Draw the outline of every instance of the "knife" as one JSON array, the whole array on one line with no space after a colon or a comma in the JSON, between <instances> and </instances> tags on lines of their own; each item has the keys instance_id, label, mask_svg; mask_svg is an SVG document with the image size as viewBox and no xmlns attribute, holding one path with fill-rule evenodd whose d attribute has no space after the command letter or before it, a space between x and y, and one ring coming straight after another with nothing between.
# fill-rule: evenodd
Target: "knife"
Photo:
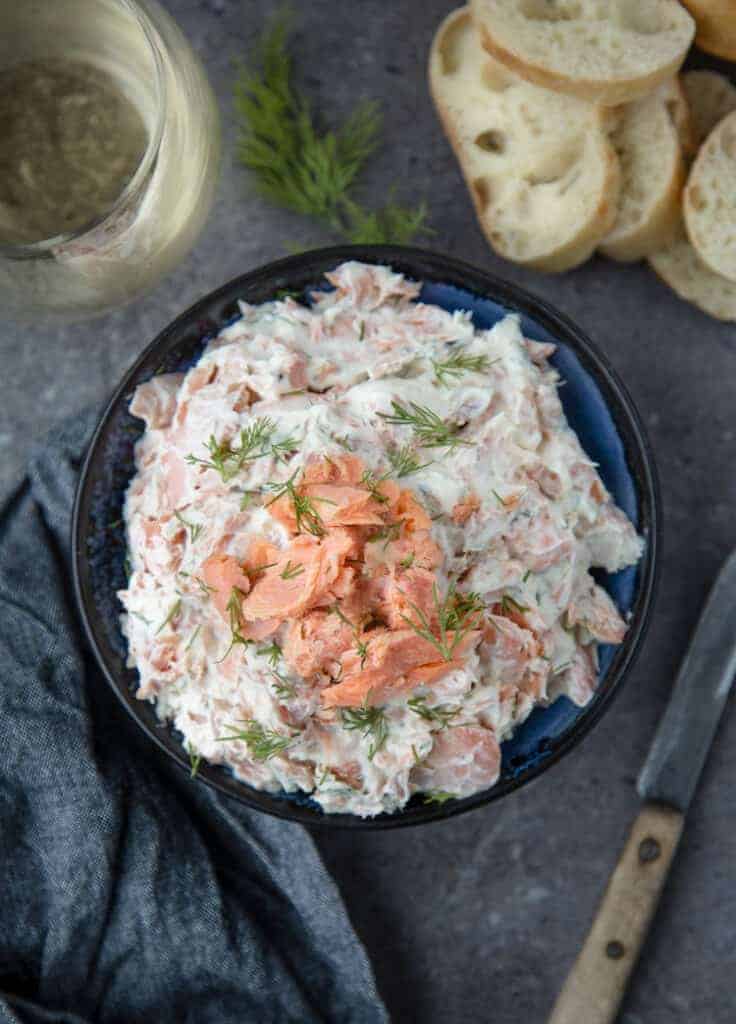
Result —
<instances>
[{"instance_id":1,"label":"knife","mask_svg":"<svg viewBox=\"0 0 736 1024\"><path fill-rule=\"evenodd\" d=\"M693 796L736 673L736 551L724 565L712 589L675 682L672 695L638 779L637 790L644 801L604 895L584 945L563 986L549 1020L549 1024L613 1024L651 922L682 833L685 816Z\"/></svg>"}]
</instances>

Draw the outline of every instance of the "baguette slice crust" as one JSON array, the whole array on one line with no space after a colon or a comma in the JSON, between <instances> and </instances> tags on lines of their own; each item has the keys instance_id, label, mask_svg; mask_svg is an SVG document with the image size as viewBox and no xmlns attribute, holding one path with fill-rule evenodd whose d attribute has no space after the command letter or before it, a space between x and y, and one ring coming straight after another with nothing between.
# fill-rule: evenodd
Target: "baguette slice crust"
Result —
<instances>
[{"instance_id":1,"label":"baguette slice crust","mask_svg":"<svg viewBox=\"0 0 736 1024\"><path fill-rule=\"evenodd\" d=\"M650 264L661 279L682 299L692 303L713 318L736 323L736 284L715 273L701 262L681 225L675 242L649 259Z\"/></svg>"},{"instance_id":2,"label":"baguette slice crust","mask_svg":"<svg viewBox=\"0 0 736 1024\"><path fill-rule=\"evenodd\" d=\"M620 161L622 172L622 184L616 223L599 247L601 252L614 259L624 261L639 260L665 247L674 239L680 219L680 198L685 179L685 169L679 135L668 102L672 95L668 84L649 96L628 105L623 109L620 122L612 134L612 141Z\"/></svg>"},{"instance_id":3,"label":"baguette slice crust","mask_svg":"<svg viewBox=\"0 0 736 1024\"><path fill-rule=\"evenodd\" d=\"M688 8L696 22L696 45L704 51L729 60L736 60L736 6L732 0L683 0L684 5Z\"/></svg>"},{"instance_id":4,"label":"baguette slice crust","mask_svg":"<svg viewBox=\"0 0 736 1024\"><path fill-rule=\"evenodd\" d=\"M696 70L685 73L681 78L690 110L696 147L698 149L721 120L736 109L736 86L726 77L714 71L708 70ZM734 18L736 18L736 3L734 3Z\"/></svg>"},{"instance_id":5,"label":"baguette slice crust","mask_svg":"<svg viewBox=\"0 0 736 1024\"><path fill-rule=\"evenodd\" d=\"M605 129L611 114L589 103L532 86L492 60L482 49L467 7L449 14L438 30L431 49L429 71L430 89L443 126L465 177L482 229L493 248L505 258L546 271L563 271L584 261L615 222L621 170Z\"/></svg>"},{"instance_id":6,"label":"baguette slice crust","mask_svg":"<svg viewBox=\"0 0 736 1024\"><path fill-rule=\"evenodd\" d=\"M693 39L695 28L692 18L677 0L471 0L473 16L481 33L483 45L493 57L524 78L541 86L569 93L607 105L629 102L643 96L677 73Z\"/></svg>"},{"instance_id":7,"label":"baguette slice crust","mask_svg":"<svg viewBox=\"0 0 736 1024\"><path fill-rule=\"evenodd\" d=\"M712 270L732 281L736 280L736 111L720 121L706 139L692 167L684 193L683 206L687 234L700 259Z\"/></svg>"}]
</instances>

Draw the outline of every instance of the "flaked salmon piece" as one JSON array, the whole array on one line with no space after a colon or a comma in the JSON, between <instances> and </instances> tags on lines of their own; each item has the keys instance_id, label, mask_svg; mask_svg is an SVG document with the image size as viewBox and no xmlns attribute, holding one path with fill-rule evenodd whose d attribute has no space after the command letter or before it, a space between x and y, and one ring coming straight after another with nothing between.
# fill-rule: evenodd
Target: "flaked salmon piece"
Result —
<instances>
[{"instance_id":1,"label":"flaked salmon piece","mask_svg":"<svg viewBox=\"0 0 736 1024\"><path fill-rule=\"evenodd\" d=\"M365 546L365 563L371 571L387 571L395 566L402 568L413 568L434 569L442 563L443 558L442 551L427 531L417 531L409 536L383 543L373 543Z\"/></svg>"},{"instance_id":2,"label":"flaked salmon piece","mask_svg":"<svg viewBox=\"0 0 736 1024\"><path fill-rule=\"evenodd\" d=\"M408 685L412 689L421 685L430 685L452 672L463 667L463 659L455 658L449 661L442 661L424 665L418 667L409 671L406 677Z\"/></svg>"},{"instance_id":3,"label":"flaked salmon piece","mask_svg":"<svg viewBox=\"0 0 736 1024\"><path fill-rule=\"evenodd\" d=\"M590 590L577 594L567 609L567 620L570 625L582 624L596 640L606 643L620 644L627 633L627 627L614 603L606 591L594 583Z\"/></svg>"},{"instance_id":4,"label":"flaked salmon piece","mask_svg":"<svg viewBox=\"0 0 736 1024\"><path fill-rule=\"evenodd\" d=\"M344 564L347 551L352 550L354 539L348 531L336 529L323 539L317 539L310 536L298 536L286 551L282 551L276 565L265 570L253 584L251 592L243 603L242 614L247 621L255 621L272 618L283 619L297 617L316 605L329 592L336 581Z\"/></svg>"},{"instance_id":5,"label":"flaked salmon piece","mask_svg":"<svg viewBox=\"0 0 736 1024\"><path fill-rule=\"evenodd\" d=\"M223 618L229 619L229 613L226 608L235 587L245 595L249 593L251 585L248 577L239 563L233 556L217 554L209 557L203 564L201 570L201 575L206 585L212 589L211 599L216 609Z\"/></svg>"},{"instance_id":6,"label":"flaked salmon piece","mask_svg":"<svg viewBox=\"0 0 736 1024\"><path fill-rule=\"evenodd\" d=\"M454 522L459 525L464 525L472 515L479 510L481 504L478 496L473 493L469 493L459 502L455 504L452 510L451 517Z\"/></svg>"},{"instance_id":7,"label":"flaked salmon piece","mask_svg":"<svg viewBox=\"0 0 736 1024\"><path fill-rule=\"evenodd\" d=\"M246 569L249 573L253 573L265 566L277 563L283 554L283 550L262 537L254 537L251 541L249 546L244 564Z\"/></svg>"},{"instance_id":8,"label":"flaked salmon piece","mask_svg":"<svg viewBox=\"0 0 736 1024\"><path fill-rule=\"evenodd\" d=\"M184 374L180 373L161 374L138 386L129 407L131 415L144 420L148 428L159 429L167 427L171 424L176 408L177 396L184 378Z\"/></svg>"},{"instance_id":9,"label":"flaked salmon piece","mask_svg":"<svg viewBox=\"0 0 736 1024\"><path fill-rule=\"evenodd\" d=\"M403 521L408 532L423 531L429 531L432 525L432 521L415 497L411 491L405 489L401 491L396 507L396 516Z\"/></svg>"},{"instance_id":10,"label":"flaked salmon piece","mask_svg":"<svg viewBox=\"0 0 736 1024\"><path fill-rule=\"evenodd\" d=\"M336 778L352 788L358 790L362 789L364 780L361 767L358 761L350 761L337 766L333 766L329 769L332 775Z\"/></svg>"},{"instance_id":11,"label":"flaked salmon piece","mask_svg":"<svg viewBox=\"0 0 736 1024\"><path fill-rule=\"evenodd\" d=\"M379 613L392 629L406 629L406 618L418 622L418 616L415 607L420 609L430 622L436 622L437 614L434 598L434 590L436 580L434 572L421 568L403 570L399 567L392 570L385 580L378 609Z\"/></svg>"},{"instance_id":12,"label":"flaked salmon piece","mask_svg":"<svg viewBox=\"0 0 736 1024\"><path fill-rule=\"evenodd\" d=\"M188 478L188 471L185 461L175 449L168 449L161 458L161 464L164 470L163 475L167 498L169 505L172 509L180 507L187 499L189 495Z\"/></svg>"},{"instance_id":13,"label":"flaked salmon piece","mask_svg":"<svg viewBox=\"0 0 736 1024\"><path fill-rule=\"evenodd\" d=\"M344 484L355 485L359 484L365 471L365 465L359 457L349 453L328 457L312 456L305 466L302 480L303 484Z\"/></svg>"},{"instance_id":14,"label":"flaked salmon piece","mask_svg":"<svg viewBox=\"0 0 736 1024\"><path fill-rule=\"evenodd\" d=\"M589 702L596 688L598 674L595 650L591 647L584 647L576 650L571 664L562 675L562 683L564 691L575 704L582 707Z\"/></svg>"},{"instance_id":15,"label":"flaked salmon piece","mask_svg":"<svg viewBox=\"0 0 736 1024\"><path fill-rule=\"evenodd\" d=\"M364 657L353 647L342 656L343 677L340 682L324 690L321 696L325 706L349 706L378 704L410 687L408 673L419 666L437 663L438 651L435 645L408 629L390 631L381 629L362 634L360 638L368 647ZM455 667L453 662L462 658L480 638L479 631L471 631L462 638L453 652L453 660L445 663L448 671ZM452 649L455 634L447 633L447 644Z\"/></svg>"},{"instance_id":16,"label":"flaked salmon piece","mask_svg":"<svg viewBox=\"0 0 736 1024\"><path fill-rule=\"evenodd\" d=\"M485 728L472 726L456 726L434 733L434 745L426 759L412 770L410 780L414 791L441 791L460 797L467 796L494 785L498 778L501 761L501 754L499 744L494 733Z\"/></svg>"},{"instance_id":17,"label":"flaked salmon piece","mask_svg":"<svg viewBox=\"0 0 736 1024\"><path fill-rule=\"evenodd\" d=\"M354 630L336 615L327 611L312 611L301 619L292 622L289 627L283 653L287 665L304 677L309 677L324 669L334 667L344 652L355 643Z\"/></svg>"},{"instance_id":18,"label":"flaked salmon piece","mask_svg":"<svg viewBox=\"0 0 736 1024\"><path fill-rule=\"evenodd\" d=\"M500 683L520 685L530 661L542 652L539 642L532 632L518 625L511 619L491 613L488 617L484 630L484 639L490 646L490 665L493 673Z\"/></svg>"},{"instance_id":19,"label":"flaked salmon piece","mask_svg":"<svg viewBox=\"0 0 736 1024\"><path fill-rule=\"evenodd\" d=\"M369 490L352 485L322 484L309 484L298 487L298 492L304 494L313 501L325 525L364 526L382 526L384 522L381 503L375 500Z\"/></svg>"}]
</instances>

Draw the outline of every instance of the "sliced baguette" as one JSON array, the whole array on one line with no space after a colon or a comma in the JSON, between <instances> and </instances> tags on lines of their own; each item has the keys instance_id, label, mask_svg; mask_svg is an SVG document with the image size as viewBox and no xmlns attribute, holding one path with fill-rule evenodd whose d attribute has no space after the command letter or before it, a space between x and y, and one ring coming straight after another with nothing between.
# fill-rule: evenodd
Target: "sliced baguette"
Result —
<instances>
[{"instance_id":1,"label":"sliced baguette","mask_svg":"<svg viewBox=\"0 0 736 1024\"><path fill-rule=\"evenodd\" d=\"M699 148L688 97L684 85L684 74L674 77L659 87L659 92L663 99L677 132L682 150L686 156L694 156Z\"/></svg>"},{"instance_id":2,"label":"sliced baguette","mask_svg":"<svg viewBox=\"0 0 736 1024\"><path fill-rule=\"evenodd\" d=\"M526 79L541 86L566 92L607 105L629 102L645 95L678 72L693 39L695 25L687 11L675 0L471 0L473 16L481 34L483 45L493 57Z\"/></svg>"},{"instance_id":3,"label":"sliced baguette","mask_svg":"<svg viewBox=\"0 0 736 1024\"><path fill-rule=\"evenodd\" d=\"M696 21L696 45L701 49L712 54L732 61L736 60L736 5L733 0L682 0Z\"/></svg>"},{"instance_id":4,"label":"sliced baguette","mask_svg":"<svg viewBox=\"0 0 736 1024\"><path fill-rule=\"evenodd\" d=\"M450 14L438 29L430 52L429 81L436 108L470 191L482 229L493 248L506 259L548 271L563 271L585 260L614 223L620 183L619 163L604 131L611 114L583 101L532 86L496 63L482 49L467 7Z\"/></svg>"},{"instance_id":5,"label":"sliced baguette","mask_svg":"<svg viewBox=\"0 0 736 1024\"><path fill-rule=\"evenodd\" d=\"M661 279L683 299L692 303L709 315L720 320L736 322L736 284L713 272L700 261L681 226L676 240L669 247L650 257L649 263Z\"/></svg>"},{"instance_id":6,"label":"sliced baguette","mask_svg":"<svg viewBox=\"0 0 736 1024\"><path fill-rule=\"evenodd\" d=\"M736 86L726 77L716 72L708 70L689 71L681 77L690 110L695 142L697 150L720 121L736 109ZM736 19L736 3L733 10Z\"/></svg>"},{"instance_id":7,"label":"sliced baguette","mask_svg":"<svg viewBox=\"0 0 736 1024\"><path fill-rule=\"evenodd\" d=\"M700 259L712 270L732 281L736 281L736 158L736 111L723 118L707 137L692 167L684 193L683 208L687 234Z\"/></svg>"},{"instance_id":8,"label":"sliced baguette","mask_svg":"<svg viewBox=\"0 0 736 1024\"><path fill-rule=\"evenodd\" d=\"M641 259L661 249L674 239L680 219L680 197L685 178L685 169L679 135L668 106L671 90L664 86L651 95L626 106L611 138L621 164L622 184L615 225L599 247L601 252L615 260L628 261Z\"/></svg>"}]
</instances>

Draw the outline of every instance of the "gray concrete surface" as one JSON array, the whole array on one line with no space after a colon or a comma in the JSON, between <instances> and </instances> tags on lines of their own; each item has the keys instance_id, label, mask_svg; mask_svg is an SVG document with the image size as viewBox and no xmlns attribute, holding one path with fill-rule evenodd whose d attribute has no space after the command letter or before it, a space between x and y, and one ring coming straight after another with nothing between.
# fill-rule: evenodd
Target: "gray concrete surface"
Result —
<instances>
[{"instance_id":1,"label":"gray concrete surface","mask_svg":"<svg viewBox=\"0 0 736 1024\"><path fill-rule=\"evenodd\" d=\"M451 6L447 1L314 0L303 6L297 44L301 74L327 114L339 113L361 96L380 98L386 112L386 145L369 172L365 192L377 198L396 182L400 198L427 198L435 231L432 246L482 265L543 295L580 324L609 356L629 387L649 429L659 463L666 519L665 552L657 613L643 654L619 699L590 738L561 764L525 790L495 805L445 824L391 834L318 836L320 848L343 889L353 919L372 956L380 985L396 1022L510 1024L542 1022L580 943L638 804L633 784L708 586L736 539L735 407L736 327L711 321L673 296L645 266L620 267L598 259L563 277L548 277L506 265L490 254L476 225L456 166L435 119L425 87L425 58L433 29ZM251 194L247 177L235 166L229 90L233 63L273 5L265 0L165 0L202 56L220 98L227 150L220 196L207 228L190 259L148 297L128 309L91 323L58 329L3 324L0 333L0 485L7 485L22 466L31 444L59 418L106 397L124 368L163 325L193 300L232 276L283 254L286 243L321 244L330 237L301 219L269 208ZM736 789L732 783L736 721L727 710L658 918L620 1019L626 1024L726 1024L736 1019L736 986L731 968L736 947Z\"/></svg>"}]
</instances>

